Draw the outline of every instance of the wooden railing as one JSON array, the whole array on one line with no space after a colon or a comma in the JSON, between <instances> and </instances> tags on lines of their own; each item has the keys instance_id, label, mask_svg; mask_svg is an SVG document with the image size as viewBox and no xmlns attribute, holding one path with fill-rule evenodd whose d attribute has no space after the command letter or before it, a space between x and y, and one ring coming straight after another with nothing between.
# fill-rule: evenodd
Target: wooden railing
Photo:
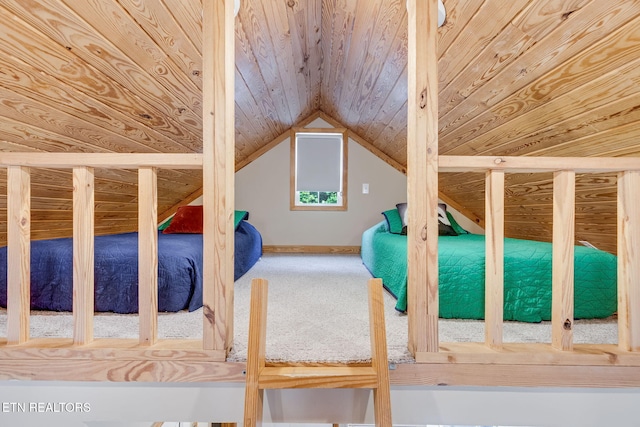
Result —
<instances>
[{"instance_id":1,"label":"wooden railing","mask_svg":"<svg viewBox=\"0 0 640 427\"><path fill-rule=\"evenodd\" d=\"M8 227L8 275L7 340L0 348L0 356L3 375L17 378L72 379L81 371L79 379L126 381L244 381L243 364L225 362L226 351L208 349L202 340L157 340L157 215L156 170L160 168L202 168L203 159L201 154L37 154L2 153L0 157L0 166L8 169L7 223ZM489 371L514 365L559 366L623 366L637 369L640 365L640 260L637 254L640 243L640 159L481 157L462 157L440 156L439 172L473 171L486 173L486 307L484 343L439 343L438 352L415 352L416 362L439 364L442 375L456 375L443 367L466 370L465 365L494 366ZM552 341L545 344L502 343L502 330L504 206L504 174L518 172L554 172L554 187ZM137 169L139 176L139 336L138 340L116 339L93 339L93 168ZM575 173L610 172L618 173L618 346L606 345L595 346L573 345L573 273ZM74 288L73 309L74 327L73 338L29 338L30 216L30 168L67 168L73 171ZM419 363L392 371L392 382L403 383L417 371L429 383L431 376L420 369ZM573 377L554 382L547 376L542 383L576 384ZM617 384L626 384L626 376L620 372ZM486 384L495 384L492 376ZM416 311L409 316L425 314Z\"/></svg>"},{"instance_id":2,"label":"wooden railing","mask_svg":"<svg viewBox=\"0 0 640 427\"><path fill-rule=\"evenodd\" d=\"M7 345L23 344L29 341L30 295L30 185L31 168L45 168L72 169L73 180L73 345L84 345L93 342L94 290L94 168L138 169L139 293L139 346L150 346L157 342L158 243L157 228L157 168L182 169L201 169L203 164L202 154L158 154L12 153L1 153L0 166L7 167L7 269ZM218 360L224 360L225 353L221 351Z\"/></svg>"},{"instance_id":3,"label":"wooden railing","mask_svg":"<svg viewBox=\"0 0 640 427\"><path fill-rule=\"evenodd\" d=\"M551 345L553 349L568 352L573 349L573 308L574 304L573 285L574 275L575 173L618 173L618 179L618 336L618 346L621 351L639 352L640 346L640 226L640 158L572 158L440 156L438 162L438 172L484 172L486 176L485 218L486 244L485 301L485 346L494 349L503 349L502 334L503 326L504 236L504 191L505 173L521 173L554 172L553 185L552 333ZM427 351L415 355L417 360L434 361ZM438 299L438 294L429 293L428 298ZM427 329L417 333L428 334ZM423 316L420 312L411 315Z\"/></svg>"}]
</instances>

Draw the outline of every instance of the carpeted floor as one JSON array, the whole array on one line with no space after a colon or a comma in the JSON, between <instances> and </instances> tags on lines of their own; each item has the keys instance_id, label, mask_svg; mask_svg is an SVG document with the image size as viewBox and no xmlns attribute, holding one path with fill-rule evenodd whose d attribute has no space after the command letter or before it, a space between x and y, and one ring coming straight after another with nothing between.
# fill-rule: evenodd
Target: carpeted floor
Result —
<instances>
[{"instance_id":1,"label":"carpeted floor","mask_svg":"<svg viewBox=\"0 0 640 427\"><path fill-rule=\"evenodd\" d=\"M248 323L248 304L242 303L248 296L251 277L261 277L269 280L269 296L267 320L267 340L266 355L269 360L308 361L363 361L370 358L367 283L371 276L357 255L297 255L269 254L264 256L248 274L249 278L243 277L236 284L235 322L237 330L234 347L230 355L230 360L245 360ZM391 361L412 361L406 347L407 339L406 316L395 311L392 297L385 292L385 316L387 331L388 354Z\"/></svg>"},{"instance_id":2,"label":"carpeted floor","mask_svg":"<svg viewBox=\"0 0 640 427\"><path fill-rule=\"evenodd\" d=\"M367 296L366 284L371 275L363 265L358 255L339 255L265 254L251 270L236 282L234 298L235 309L234 318L235 332L233 349L229 356L230 361L246 361L250 283L252 278L261 277L269 280L269 293L266 355L269 360L354 362L366 360L370 357ZM407 350L407 317L394 310L395 300L385 291L385 311L389 360L394 363L409 362L413 360ZM202 309L193 312L160 313L158 321L160 338L202 338ZM138 315L119 315L99 312L94 319L94 334L96 338L117 337L138 337ZM73 328L72 317L69 313L32 312L31 321L31 337L71 337ZM617 340L617 325L614 319L580 320L575 322L574 342L615 344ZM440 342L484 342L484 326L482 321L441 319L439 323ZM551 326L549 322L534 324L507 321L504 325L504 342L549 342L551 338ZM6 310L0 313L0 335L6 331Z\"/></svg>"}]
</instances>

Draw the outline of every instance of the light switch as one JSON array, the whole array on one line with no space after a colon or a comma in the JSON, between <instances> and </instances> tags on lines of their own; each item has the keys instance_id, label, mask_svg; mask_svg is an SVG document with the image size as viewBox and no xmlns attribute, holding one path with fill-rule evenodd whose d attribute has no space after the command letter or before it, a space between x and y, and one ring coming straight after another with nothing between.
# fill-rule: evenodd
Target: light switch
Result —
<instances>
[{"instance_id":1,"label":"light switch","mask_svg":"<svg viewBox=\"0 0 640 427\"><path fill-rule=\"evenodd\" d=\"M362 193L364 194L368 194L369 192L369 184L367 183L363 183L362 186Z\"/></svg>"}]
</instances>

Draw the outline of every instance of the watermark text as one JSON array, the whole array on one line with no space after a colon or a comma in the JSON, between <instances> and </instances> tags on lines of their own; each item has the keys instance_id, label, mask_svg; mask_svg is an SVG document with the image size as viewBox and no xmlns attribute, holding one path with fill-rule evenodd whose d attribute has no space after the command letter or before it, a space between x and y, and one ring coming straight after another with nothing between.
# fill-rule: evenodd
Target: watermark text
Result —
<instances>
[{"instance_id":1,"label":"watermark text","mask_svg":"<svg viewBox=\"0 0 640 427\"><path fill-rule=\"evenodd\" d=\"M5 413L87 413L91 411L91 405L87 402L2 402L0 412Z\"/></svg>"}]
</instances>

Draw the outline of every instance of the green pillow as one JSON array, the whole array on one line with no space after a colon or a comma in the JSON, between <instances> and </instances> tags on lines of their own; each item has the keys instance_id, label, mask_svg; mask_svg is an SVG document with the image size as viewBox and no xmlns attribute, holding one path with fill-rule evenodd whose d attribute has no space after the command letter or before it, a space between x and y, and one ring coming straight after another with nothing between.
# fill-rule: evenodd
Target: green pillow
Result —
<instances>
[{"instance_id":1,"label":"green pillow","mask_svg":"<svg viewBox=\"0 0 640 427\"><path fill-rule=\"evenodd\" d=\"M452 227L457 234L468 234L470 233L460 226L450 212L447 211L446 214Z\"/></svg>"},{"instance_id":2,"label":"green pillow","mask_svg":"<svg viewBox=\"0 0 640 427\"><path fill-rule=\"evenodd\" d=\"M237 229L239 225L242 220L248 220L250 214L246 211L242 211L236 210L234 212L234 230L238 230Z\"/></svg>"},{"instance_id":3,"label":"green pillow","mask_svg":"<svg viewBox=\"0 0 640 427\"><path fill-rule=\"evenodd\" d=\"M391 233L397 234L401 234L403 226L402 223L402 219L397 209L395 208L382 212L382 213L386 220L388 228Z\"/></svg>"},{"instance_id":4,"label":"green pillow","mask_svg":"<svg viewBox=\"0 0 640 427\"><path fill-rule=\"evenodd\" d=\"M173 218L173 216L172 216L166 220L158 226L158 230L161 231L165 230L170 224Z\"/></svg>"}]
</instances>

